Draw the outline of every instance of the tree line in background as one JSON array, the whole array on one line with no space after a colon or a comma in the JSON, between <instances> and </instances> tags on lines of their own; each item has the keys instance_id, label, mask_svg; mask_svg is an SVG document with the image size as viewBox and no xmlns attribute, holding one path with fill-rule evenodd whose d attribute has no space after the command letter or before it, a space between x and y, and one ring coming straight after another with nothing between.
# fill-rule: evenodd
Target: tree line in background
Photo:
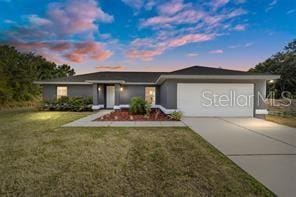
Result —
<instances>
[{"instance_id":1,"label":"tree line in background","mask_svg":"<svg viewBox=\"0 0 296 197\"><path fill-rule=\"evenodd\" d=\"M33 84L34 81L39 80L50 79L60 77L71 76L75 74L75 71L70 66L65 64L61 65L58 65L52 62L47 61L44 57L37 55L33 53L22 53L18 51L13 47L6 45L0 45L0 104L12 101L28 101L32 100L40 95L40 86Z\"/></svg>"},{"instance_id":2,"label":"tree line in background","mask_svg":"<svg viewBox=\"0 0 296 197\"><path fill-rule=\"evenodd\" d=\"M263 62L256 65L255 68L250 69L249 72L266 73L276 74L281 75L281 78L273 83L268 83L268 92L272 91L275 92L276 97L278 98L282 95L280 94L284 91L287 91L291 93L295 98L296 94L296 38L295 40L291 42L286 46L285 46L283 50L277 53Z\"/></svg>"}]
</instances>

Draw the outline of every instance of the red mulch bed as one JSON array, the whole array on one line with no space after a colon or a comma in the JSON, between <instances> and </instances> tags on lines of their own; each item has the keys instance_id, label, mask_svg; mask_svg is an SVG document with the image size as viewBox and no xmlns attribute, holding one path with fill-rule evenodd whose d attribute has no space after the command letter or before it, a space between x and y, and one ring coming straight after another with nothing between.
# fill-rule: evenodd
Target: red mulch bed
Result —
<instances>
[{"instance_id":1,"label":"red mulch bed","mask_svg":"<svg viewBox=\"0 0 296 197\"><path fill-rule=\"evenodd\" d=\"M171 121L171 120L168 115L164 114L161 110L157 109L152 109L150 114L147 118L145 115L134 115L130 113L128 109L119 109L121 110L116 110L110 113L94 120L99 121Z\"/></svg>"}]
</instances>

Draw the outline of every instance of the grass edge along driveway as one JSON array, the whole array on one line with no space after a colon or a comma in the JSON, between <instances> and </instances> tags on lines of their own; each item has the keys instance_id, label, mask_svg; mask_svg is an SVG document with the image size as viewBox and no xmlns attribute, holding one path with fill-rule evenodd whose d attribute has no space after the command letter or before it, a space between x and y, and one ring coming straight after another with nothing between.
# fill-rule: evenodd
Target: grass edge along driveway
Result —
<instances>
[{"instance_id":1,"label":"grass edge along driveway","mask_svg":"<svg viewBox=\"0 0 296 197\"><path fill-rule=\"evenodd\" d=\"M75 195L109 195L140 196L155 195L162 196L166 195L217 196L274 196L271 192L253 178L246 173L188 128L61 128L63 124L85 116L90 113L56 112L0 112L0 185L0 195L38 195L42 196Z\"/></svg>"}]
</instances>

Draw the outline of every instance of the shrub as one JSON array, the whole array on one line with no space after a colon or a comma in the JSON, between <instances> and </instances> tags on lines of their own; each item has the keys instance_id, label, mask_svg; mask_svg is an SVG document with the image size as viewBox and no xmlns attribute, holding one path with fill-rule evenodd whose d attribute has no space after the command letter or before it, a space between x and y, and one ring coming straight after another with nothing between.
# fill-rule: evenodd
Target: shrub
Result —
<instances>
[{"instance_id":1,"label":"shrub","mask_svg":"<svg viewBox=\"0 0 296 197\"><path fill-rule=\"evenodd\" d=\"M132 97L131 101L130 102L130 109L129 107L130 113L135 114L144 115L146 112L146 101L140 97Z\"/></svg>"},{"instance_id":2,"label":"shrub","mask_svg":"<svg viewBox=\"0 0 296 197\"><path fill-rule=\"evenodd\" d=\"M177 120L177 121L181 120L182 116L182 113L179 111L174 111L173 113L169 115L169 118L172 120Z\"/></svg>"},{"instance_id":3,"label":"shrub","mask_svg":"<svg viewBox=\"0 0 296 197\"><path fill-rule=\"evenodd\" d=\"M42 106L43 111L44 110L55 111L79 111L92 111L92 99L88 97L60 97L62 98L52 100L50 101L45 101Z\"/></svg>"}]
</instances>

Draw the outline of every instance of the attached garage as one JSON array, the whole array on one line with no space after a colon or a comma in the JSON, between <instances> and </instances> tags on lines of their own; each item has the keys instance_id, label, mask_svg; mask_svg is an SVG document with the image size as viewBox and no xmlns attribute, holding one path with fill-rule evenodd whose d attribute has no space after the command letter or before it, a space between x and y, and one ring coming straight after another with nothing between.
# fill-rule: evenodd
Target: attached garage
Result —
<instances>
[{"instance_id":1,"label":"attached garage","mask_svg":"<svg viewBox=\"0 0 296 197\"><path fill-rule=\"evenodd\" d=\"M216 117L254 117L254 84L240 83L177 83L177 109L181 111L184 116Z\"/></svg>"}]
</instances>

